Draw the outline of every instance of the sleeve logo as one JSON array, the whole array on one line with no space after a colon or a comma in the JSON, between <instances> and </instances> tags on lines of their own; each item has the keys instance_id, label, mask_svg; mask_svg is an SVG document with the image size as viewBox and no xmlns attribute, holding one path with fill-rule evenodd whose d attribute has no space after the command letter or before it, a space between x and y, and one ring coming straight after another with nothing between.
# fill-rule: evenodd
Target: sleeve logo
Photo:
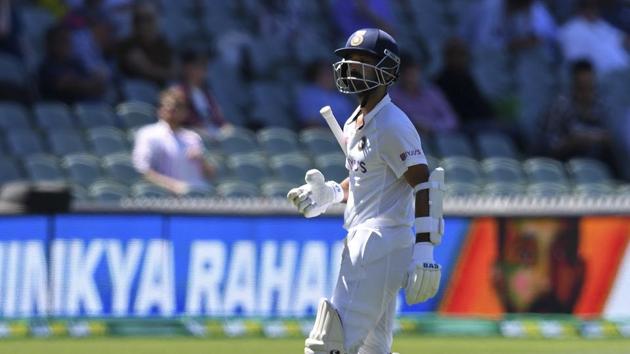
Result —
<instances>
[{"instance_id":1,"label":"sleeve logo","mask_svg":"<svg viewBox=\"0 0 630 354\"><path fill-rule=\"evenodd\" d=\"M414 149L416 150L412 150L406 151L404 152L399 155L401 160L403 162L407 160L407 158L414 156L418 156L422 155L422 151L419 149Z\"/></svg>"}]
</instances>

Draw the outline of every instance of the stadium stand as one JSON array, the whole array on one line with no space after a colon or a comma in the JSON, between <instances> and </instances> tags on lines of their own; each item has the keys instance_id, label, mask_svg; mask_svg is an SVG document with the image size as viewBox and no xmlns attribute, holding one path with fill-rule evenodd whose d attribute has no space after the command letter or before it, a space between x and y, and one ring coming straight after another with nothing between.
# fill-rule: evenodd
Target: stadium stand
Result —
<instances>
[{"instance_id":1,"label":"stadium stand","mask_svg":"<svg viewBox=\"0 0 630 354\"><path fill-rule=\"evenodd\" d=\"M41 129L52 132L57 129L71 129L77 126L72 114L66 104L61 102L36 102L33 107L33 113L37 126Z\"/></svg>"},{"instance_id":2,"label":"stadium stand","mask_svg":"<svg viewBox=\"0 0 630 354\"><path fill-rule=\"evenodd\" d=\"M31 181L35 182L52 181L65 181L65 176L56 157L46 154L37 154L24 157L23 162L26 172Z\"/></svg>"},{"instance_id":3,"label":"stadium stand","mask_svg":"<svg viewBox=\"0 0 630 354\"><path fill-rule=\"evenodd\" d=\"M123 126L128 129L134 129L146 125L154 123L156 120L154 106L145 102L139 101L126 101L116 105L116 112Z\"/></svg>"},{"instance_id":4,"label":"stadium stand","mask_svg":"<svg viewBox=\"0 0 630 354\"><path fill-rule=\"evenodd\" d=\"M200 131L207 148L206 157L216 169L207 190L192 190L187 197L242 197L251 196L284 197L289 187L303 182L304 171L316 167L332 179L341 180L347 175L345 160L333 135L325 127L297 130L299 123L295 114L295 90L301 84L298 73L315 58L332 61L332 51L341 41L328 24L304 13L327 13L326 4L291 2L298 10L289 15L274 14L283 31L294 32L296 43L272 43L268 33L243 26L242 14L253 13L259 9L253 1L243 8L224 2L201 1L198 5L163 0L160 15L170 44L179 52L191 43L212 53L209 65L208 82L230 127L216 131ZM70 106L63 102L38 100L36 68L43 57L45 31L56 23L55 17L44 7L26 4L19 8L25 24L26 39L33 48L31 56L22 60L5 53L0 54L0 80L34 95L35 102L0 96L0 183L23 179L67 181L76 200L115 201L128 197L163 197L171 194L145 182L134 169L129 156L137 128L156 122L156 107L161 87L154 82L118 75L109 89L112 100L80 102ZM571 194L583 196L629 193L628 177L604 161L578 156L562 161L535 153L535 137L540 117L557 91L567 89L568 64L544 47L535 47L515 54L502 46L471 46L473 72L483 93L490 98L502 121L513 126L520 136L493 131L469 135L463 132L422 136L423 148L431 169L441 165L446 169L447 190L454 196L486 195L491 196L539 195L548 196ZM442 45L451 37L459 34L480 1L440 0L395 2L393 9L399 20L400 46L411 46L411 53L422 60L427 79L441 67ZM629 72L626 68L600 77L601 94L611 113L610 127L617 141L628 138L622 131L629 107ZM291 27L296 19L301 28Z\"/></svg>"},{"instance_id":5,"label":"stadium stand","mask_svg":"<svg viewBox=\"0 0 630 354\"><path fill-rule=\"evenodd\" d=\"M4 156L0 156L0 183L4 184L8 182L21 180L25 178L19 166L12 158Z\"/></svg>"},{"instance_id":6,"label":"stadium stand","mask_svg":"<svg viewBox=\"0 0 630 354\"><path fill-rule=\"evenodd\" d=\"M81 132L71 128L67 127L68 128L52 129L46 133L46 137L52 153L60 156L75 153L85 152L89 150Z\"/></svg>"},{"instance_id":7,"label":"stadium stand","mask_svg":"<svg viewBox=\"0 0 630 354\"><path fill-rule=\"evenodd\" d=\"M76 154L70 154L63 157L61 163L67 174L69 181L75 185L85 188L98 180L103 174L101 167L101 162L99 158L93 155L85 153L78 153Z\"/></svg>"}]
</instances>

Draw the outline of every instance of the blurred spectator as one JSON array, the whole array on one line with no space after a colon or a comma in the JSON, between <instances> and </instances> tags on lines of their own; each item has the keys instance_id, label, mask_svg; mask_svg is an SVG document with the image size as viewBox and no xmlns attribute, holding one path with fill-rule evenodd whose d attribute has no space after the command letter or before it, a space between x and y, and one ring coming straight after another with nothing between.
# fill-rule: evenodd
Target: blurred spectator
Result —
<instances>
[{"instance_id":1,"label":"blurred spectator","mask_svg":"<svg viewBox=\"0 0 630 354\"><path fill-rule=\"evenodd\" d=\"M115 38L123 38L129 36L131 31L132 17L132 13L135 1L136 0L102 0L102 9L107 13L109 20L114 26L113 30Z\"/></svg>"},{"instance_id":2,"label":"blurred spectator","mask_svg":"<svg viewBox=\"0 0 630 354\"><path fill-rule=\"evenodd\" d=\"M64 16L68 10L68 0L36 0L35 3L40 7L45 9L55 16L55 18L60 18Z\"/></svg>"},{"instance_id":3,"label":"blurred spectator","mask_svg":"<svg viewBox=\"0 0 630 354\"><path fill-rule=\"evenodd\" d=\"M156 9L150 2L141 2L135 6L133 13L133 24L132 33L130 37L122 41L119 46L118 59L120 69L123 74L130 77L148 80L162 86L174 78L176 72L174 63L173 52L166 40L159 31L158 20Z\"/></svg>"},{"instance_id":4,"label":"blurred spectator","mask_svg":"<svg viewBox=\"0 0 630 354\"><path fill-rule=\"evenodd\" d=\"M190 50L184 52L181 57L182 69L182 78L180 84L184 92L188 106L188 115L183 125L187 127L191 127L202 128L212 136L216 133L217 129L227 125L217 101L213 96L208 85L208 59L207 55L198 51Z\"/></svg>"},{"instance_id":5,"label":"blurred spectator","mask_svg":"<svg viewBox=\"0 0 630 354\"><path fill-rule=\"evenodd\" d=\"M359 29L364 28L379 28L394 36L396 32L395 24L396 20L391 3L387 0L334 0L330 6L333 10L332 12L335 21L341 33L341 37L346 38Z\"/></svg>"},{"instance_id":6,"label":"blurred spectator","mask_svg":"<svg viewBox=\"0 0 630 354\"><path fill-rule=\"evenodd\" d=\"M516 51L544 44L550 44L555 40L556 32L556 24L546 7L541 1L531 0L485 0L479 4L471 4L470 12L461 31L462 36L475 47L505 48Z\"/></svg>"},{"instance_id":7,"label":"blurred spectator","mask_svg":"<svg viewBox=\"0 0 630 354\"><path fill-rule=\"evenodd\" d=\"M572 78L572 84L570 92L560 95L552 105L544 120L544 140L547 144L547 153L556 158L564 160L574 157L591 157L600 159L608 162L610 166L614 166L611 135L606 127L608 112L598 93L593 65L588 60L578 60L572 64L571 74Z\"/></svg>"},{"instance_id":8,"label":"blurred spectator","mask_svg":"<svg viewBox=\"0 0 630 354\"><path fill-rule=\"evenodd\" d=\"M505 15L506 20L505 25L506 46L511 51L517 51L543 45L549 46L553 44L555 40L557 31L555 21L543 3L539 1L529 0L506 0Z\"/></svg>"},{"instance_id":9,"label":"blurred spectator","mask_svg":"<svg viewBox=\"0 0 630 354\"><path fill-rule=\"evenodd\" d=\"M554 0L544 0L546 6L549 10L558 23L564 23L575 13L578 0L564 0L560 1Z\"/></svg>"},{"instance_id":10,"label":"blurred spectator","mask_svg":"<svg viewBox=\"0 0 630 354\"><path fill-rule=\"evenodd\" d=\"M351 100L337 90L334 82L333 71L330 64L326 61L322 60L317 60L310 64L306 71L306 83L298 89L297 98L297 110L299 117L301 127L320 126L326 124L319 112L322 106L330 105L340 125L343 126L354 110Z\"/></svg>"},{"instance_id":11,"label":"blurred spectator","mask_svg":"<svg viewBox=\"0 0 630 354\"><path fill-rule=\"evenodd\" d=\"M112 24L111 33L112 36L118 38L127 37L130 33L132 18L131 18L133 6L137 1L133 0L65 0L66 6L69 7L70 12L73 12L77 9L93 6L89 3L98 3L98 11L104 15L109 23ZM58 6L59 5L50 7L55 0L40 0L39 3L43 2L47 3L45 6L55 13L59 11Z\"/></svg>"},{"instance_id":12,"label":"blurred spectator","mask_svg":"<svg viewBox=\"0 0 630 354\"><path fill-rule=\"evenodd\" d=\"M182 124L189 114L185 93L181 87L171 87L161 94L158 112L159 122L141 128L136 134L135 145L133 151L133 162L136 169L148 180L179 195L185 195L190 191L198 188L203 189L207 187L206 179L214 174L214 168L204 159L204 147L201 137L193 131L182 127Z\"/></svg>"},{"instance_id":13,"label":"blurred spectator","mask_svg":"<svg viewBox=\"0 0 630 354\"><path fill-rule=\"evenodd\" d=\"M438 74L435 81L444 93L465 126L468 122L482 121L491 121L494 115L490 104L481 92L471 72L470 63L470 55L466 45L460 38L453 38L445 42L443 49L444 64L442 69Z\"/></svg>"},{"instance_id":14,"label":"blurred spectator","mask_svg":"<svg viewBox=\"0 0 630 354\"><path fill-rule=\"evenodd\" d=\"M103 9L103 0L86 0L68 12L63 20L64 25L70 29L72 37L74 55L79 58L86 69L107 79L111 79L113 74L115 48L115 44L113 36L113 26L107 13Z\"/></svg>"},{"instance_id":15,"label":"blurred spectator","mask_svg":"<svg viewBox=\"0 0 630 354\"><path fill-rule=\"evenodd\" d=\"M392 99L408 116L411 121L420 133L436 133L454 130L458 128L458 118L440 89L426 81L422 80L421 73L421 68L418 62L410 56L404 55L401 58L401 68L399 82L393 86L390 92Z\"/></svg>"},{"instance_id":16,"label":"blurred spectator","mask_svg":"<svg viewBox=\"0 0 630 354\"><path fill-rule=\"evenodd\" d=\"M602 19L599 12L597 0L582 0L579 5L579 13L561 28L559 38L564 56L567 61L572 61L583 58L587 58L593 63L599 74L604 74L612 70L628 67L629 59L626 49L630 44L628 36Z\"/></svg>"},{"instance_id":17,"label":"blurred spectator","mask_svg":"<svg viewBox=\"0 0 630 354\"><path fill-rule=\"evenodd\" d=\"M78 101L97 100L102 99L106 88L106 82L105 78L97 73L90 73L80 60L73 54L70 33L67 29L61 26L57 26L48 30L46 37L46 55L41 65L39 74L40 84L40 90L43 98L51 100L59 100L70 104Z\"/></svg>"},{"instance_id":18,"label":"blurred spectator","mask_svg":"<svg viewBox=\"0 0 630 354\"><path fill-rule=\"evenodd\" d=\"M26 42L25 41L22 30L23 26L20 16L12 0L0 0L0 51L24 59Z\"/></svg>"}]
</instances>

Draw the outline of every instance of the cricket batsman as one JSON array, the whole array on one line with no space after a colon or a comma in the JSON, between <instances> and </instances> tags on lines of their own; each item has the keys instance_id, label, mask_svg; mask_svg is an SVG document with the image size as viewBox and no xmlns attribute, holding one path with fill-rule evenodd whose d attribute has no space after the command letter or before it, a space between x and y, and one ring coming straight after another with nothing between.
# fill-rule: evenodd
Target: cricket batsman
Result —
<instances>
[{"instance_id":1,"label":"cricket batsman","mask_svg":"<svg viewBox=\"0 0 630 354\"><path fill-rule=\"evenodd\" d=\"M430 175L418 133L404 112L391 102L387 90L398 78L400 61L397 43L390 35L379 29L370 28L358 30L350 36L344 47L334 51L342 59L333 64L336 86L341 93L356 95L360 104L344 125L341 141L347 152L346 166L350 176L339 183L326 179L320 171L313 169L306 173L305 184L289 191L287 197L305 217L312 218L324 213L329 206L335 203L346 203L344 225L347 230L339 274L332 298L320 300L314 326L305 342L305 354L388 354L391 350L397 293L401 287L405 288L406 301L410 304L420 303L434 296L439 288L441 271L433 256L434 246L440 243L444 227L442 214L443 170L438 168Z\"/></svg>"}]
</instances>

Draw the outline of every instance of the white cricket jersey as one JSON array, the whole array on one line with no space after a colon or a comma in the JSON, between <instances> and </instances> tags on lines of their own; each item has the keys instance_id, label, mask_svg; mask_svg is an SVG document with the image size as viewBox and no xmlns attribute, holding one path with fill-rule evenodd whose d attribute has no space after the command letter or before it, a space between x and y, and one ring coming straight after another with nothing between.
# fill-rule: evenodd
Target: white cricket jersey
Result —
<instances>
[{"instance_id":1,"label":"white cricket jersey","mask_svg":"<svg viewBox=\"0 0 630 354\"><path fill-rule=\"evenodd\" d=\"M357 129L356 124L357 110L344 125L343 133L348 153L345 166L349 171L350 190L344 217L344 228L349 229L361 225L371 227L412 226L415 218L413 190L403 176L409 166L428 163L423 152L419 135L405 113L392 103L390 98L387 94L364 118L364 125Z\"/></svg>"}]
</instances>

